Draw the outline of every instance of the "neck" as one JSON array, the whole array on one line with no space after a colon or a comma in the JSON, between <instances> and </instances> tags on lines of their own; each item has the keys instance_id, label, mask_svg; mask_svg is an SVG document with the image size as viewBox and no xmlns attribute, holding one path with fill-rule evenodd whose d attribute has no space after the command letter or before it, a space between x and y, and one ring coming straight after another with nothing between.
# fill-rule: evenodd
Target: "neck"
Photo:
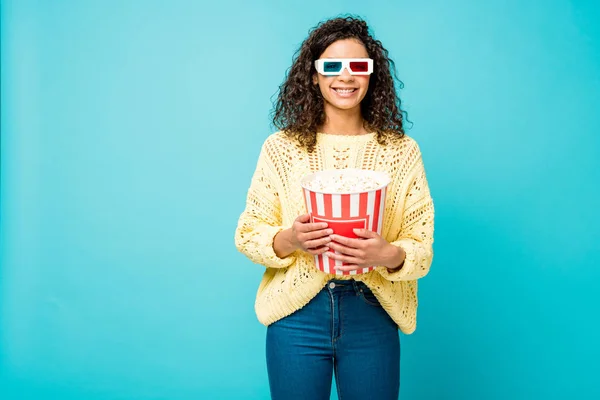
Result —
<instances>
[{"instance_id":1,"label":"neck","mask_svg":"<svg viewBox=\"0 0 600 400\"><path fill-rule=\"evenodd\" d=\"M368 133L364 126L364 121L361 114L360 105L352 109L344 110L333 107L329 103L325 103L325 122L319 129L320 132L331 134L348 135L359 135Z\"/></svg>"}]
</instances>

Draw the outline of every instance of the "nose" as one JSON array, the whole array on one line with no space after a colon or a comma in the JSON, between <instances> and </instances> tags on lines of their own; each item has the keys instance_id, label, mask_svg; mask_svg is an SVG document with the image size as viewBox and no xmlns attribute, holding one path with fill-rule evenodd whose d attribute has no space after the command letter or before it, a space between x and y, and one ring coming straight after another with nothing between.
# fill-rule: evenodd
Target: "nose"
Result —
<instances>
[{"instance_id":1,"label":"nose","mask_svg":"<svg viewBox=\"0 0 600 400\"><path fill-rule=\"evenodd\" d=\"M347 81L348 80L352 80L353 78L353 74L352 76L347 68L344 68L344 69L340 75L339 74L339 79Z\"/></svg>"}]
</instances>

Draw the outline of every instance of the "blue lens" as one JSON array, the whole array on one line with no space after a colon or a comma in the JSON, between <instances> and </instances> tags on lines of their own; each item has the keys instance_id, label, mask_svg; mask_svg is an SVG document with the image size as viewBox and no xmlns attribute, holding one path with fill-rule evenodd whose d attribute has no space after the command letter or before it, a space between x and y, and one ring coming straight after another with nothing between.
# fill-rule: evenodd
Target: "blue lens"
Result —
<instances>
[{"instance_id":1,"label":"blue lens","mask_svg":"<svg viewBox=\"0 0 600 400\"><path fill-rule=\"evenodd\" d=\"M326 62L328 61L324 62L324 72L338 72L340 71L342 67L342 63L340 62Z\"/></svg>"}]
</instances>

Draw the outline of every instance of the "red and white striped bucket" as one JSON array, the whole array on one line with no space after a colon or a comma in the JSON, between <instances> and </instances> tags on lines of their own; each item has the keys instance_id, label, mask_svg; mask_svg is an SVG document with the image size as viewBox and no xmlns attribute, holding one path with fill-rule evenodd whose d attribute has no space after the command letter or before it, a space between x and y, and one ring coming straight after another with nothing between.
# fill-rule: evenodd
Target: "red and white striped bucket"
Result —
<instances>
[{"instance_id":1,"label":"red and white striped bucket","mask_svg":"<svg viewBox=\"0 0 600 400\"><path fill-rule=\"evenodd\" d=\"M357 238L352 229L357 228L370 230L381 234L381 228L385 207L386 190L390 180L387 174L380 172L356 169L344 169L340 170L333 170L319 171L305 176L301 181L307 211L311 216L311 222L326 222L331 230L338 235L353 238ZM372 190L360 192L330 192L310 189L307 183L316 178L326 180L335 175L339 177L342 173L351 176L356 174L376 179L381 184ZM331 259L325 254L315 256L316 267L326 273L340 275L351 275L362 274L373 270L375 266L371 266L353 271L338 271L333 268L337 266L348 265L338 260Z\"/></svg>"}]
</instances>

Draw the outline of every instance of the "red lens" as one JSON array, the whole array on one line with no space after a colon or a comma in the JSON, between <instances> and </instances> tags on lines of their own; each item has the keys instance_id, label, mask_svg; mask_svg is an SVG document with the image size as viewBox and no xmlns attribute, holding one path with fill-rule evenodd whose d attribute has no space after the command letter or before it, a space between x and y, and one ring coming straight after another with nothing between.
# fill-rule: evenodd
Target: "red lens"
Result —
<instances>
[{"instance_id":1,"label":"red lens","mask_svg":"<svg viewBox=\"0 0 600 400\"><path fill-rule=\"evenodd\" d=\"M355 72L367 72L368 70L368 62L366 61L353 61L355 62L350 62L350 69Z\"/></svg>"}]
</instances>

